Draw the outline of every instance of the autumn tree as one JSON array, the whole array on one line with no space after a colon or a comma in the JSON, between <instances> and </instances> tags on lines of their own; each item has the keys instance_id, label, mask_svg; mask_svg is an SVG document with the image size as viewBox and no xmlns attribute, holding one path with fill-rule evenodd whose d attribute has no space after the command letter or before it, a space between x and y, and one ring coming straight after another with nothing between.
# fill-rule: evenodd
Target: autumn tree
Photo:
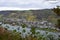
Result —
<instances>
[{"instance_id":1,"label":"autumn tree","mask_svg":"<svg viewBox=\"0 0 60 40\"><path fill-rule=\"evenodd\" d=\"M36 15L32 15L34 14L30 11L26 11L23 15L23 19L24 18L28 21L36 21Z\"/></svg>"}]
</instances>

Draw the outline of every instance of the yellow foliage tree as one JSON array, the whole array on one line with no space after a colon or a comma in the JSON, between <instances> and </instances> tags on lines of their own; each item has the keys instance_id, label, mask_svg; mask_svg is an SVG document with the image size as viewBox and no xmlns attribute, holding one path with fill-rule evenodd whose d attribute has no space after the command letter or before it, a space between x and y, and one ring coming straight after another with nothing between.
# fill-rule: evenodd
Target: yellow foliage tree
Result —
<instances>
[{"instance_id":1,"label":"yellow foliage tree","mask_svg":"<svg viewBox=\"0 0 60 40\"><path fill-rule=\"evenodd\" d=\"M29 21L35 21L36 20L36 16L30 15L27 17L28 22Z\"/></svg>"},{"instance_id":2,"label":"yellow foliage tree","mask_svg":"<svg viewBox=\"0 0 60 40\"><path fill-rule=\"evenodd\" d=\"M33 14L31 11L27 11L22 15L25 19L26 18L27 21L36 21L36 16L34 15Z\"/></svg>"}]
</instances>

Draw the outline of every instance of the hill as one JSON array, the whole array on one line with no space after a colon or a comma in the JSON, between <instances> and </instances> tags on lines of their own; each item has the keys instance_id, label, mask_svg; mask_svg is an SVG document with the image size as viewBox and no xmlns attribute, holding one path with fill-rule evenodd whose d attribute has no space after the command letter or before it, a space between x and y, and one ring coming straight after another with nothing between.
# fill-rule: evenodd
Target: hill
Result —
<instances>
[{"instance_id":1,"label":"hill","mask_svg":"<svg viewBox=\"0 0 60 40\"><path fill-rule=\"evenodd\" d=\"M23 16L29 14L30 15L31 14L36 16L36 19L48 18L49 16L53 16L57 17L56 14L51 10L53 9L43 9L41 10L22 10L24 11L16 10L12 10L14 11L10 10L0 11L0 16L2 13L3 17L4 17L17 18L22 18L22 14Z\"/></svg>"}]
</instances>

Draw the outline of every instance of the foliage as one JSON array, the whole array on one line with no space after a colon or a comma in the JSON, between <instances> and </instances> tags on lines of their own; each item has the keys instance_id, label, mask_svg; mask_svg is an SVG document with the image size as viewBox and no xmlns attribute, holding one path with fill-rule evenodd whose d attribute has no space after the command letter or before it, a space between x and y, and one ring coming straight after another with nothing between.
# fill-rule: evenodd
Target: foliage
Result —
<instances>
[{"instance_id":1,"label":"foliage","mask_svg":"<svg viewBox=\"0 0 60 40\"><path fill-rule=\"evenodd\" d=\"M55 26L58 27L60 30L60 6L56 6L58 7L53 9L53 10L57 15L58 16L59 16L57 21L58 21L57 25Z\"/></svg>"},{"instance_id":2,"label":"foliage","mask_svg":"<svg viewBox=\"0 0 60 40\"><path fill-rule=\"evenodd\" d=\"M30 32L31 30L32 34L35 34L35 28L36 27L32 26Z\"/></svg>"},{"instance_id":3,"label":"foliage","mask_svg":"<svg viewBox=\"0 0 60 40\"><path fill-rule=\"evenodd\" d=\"M33 14L31 11L27 11L21 16L24 18L28 21L35 21L36 20L36 16L34 15Z\"/></svg>"},{"instance_id":4,"label":"foliage","mask_svg":"<svg viewBox=\"0 0 60 40\"><path fill-rule=\"evenodd\" d=\"M30 36L26 35L25 38L21 36L23 35L21 35L22 33L20 33L15 30L13 30L13 32L7 30L3 33L1 34L0 32L0 40L55 40L54 37L56 36L49 34L48 36L48 32L46 32L46 36L43 35L39 32L36 33L36 31L35 33L36 29L33 25L31 28L31 30L32 34L28 35ZM23 34L24 32L25 34L25 30L23 30ZM33 35L34 35L34 36L33 37ZM58 40L58 39L57 38L57 40Z\"/></svg>"},{"instance_id":5,"label":"foliage","mask_svg":"<svg viewBox=\"0 0 60 40\"><path fill-rule=\"evenodd\" d=\"M57 6L57 8L54 8L53 10L59 17L60 15L60 6Z\"/></svg>"},{"instance_id":6,"label":"foliage","mask_svg":"<svg viewBox=\"0 0 60 40\"><path fill-rule=\"evenodd\" d=\"M22 25L21 23L22 28L23 28L27 27L27 25L23 23Z\"/></svg>"},{"instance_id":7,"label":"foliage","mask_svg":"<svg viewBox=\"0 0 60 40\"><path fill-rule=\"evenodd\" d=\"M0 20L1 22L3 18L3 14L0 14Z\"/></svg>"}]
</instances>

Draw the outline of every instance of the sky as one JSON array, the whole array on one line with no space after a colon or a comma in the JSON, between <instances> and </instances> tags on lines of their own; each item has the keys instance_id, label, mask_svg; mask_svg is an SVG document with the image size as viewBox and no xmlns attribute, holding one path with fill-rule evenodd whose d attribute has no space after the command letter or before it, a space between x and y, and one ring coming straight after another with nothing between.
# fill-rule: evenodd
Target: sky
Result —
<instances>
[{"instance_id":1,"label":"sky","mask_svg":"<svg viewBox=\"0 0 60 40\"><path fill-rule=\"evenodd\" d=\"M60 0L0 0L0 9L3 8L7 9L5 8L11 8L11 9L15 8L20 9L18 8L23 9L45 9L49 8L47 9L55 7L58 5L60 6Z\"/></svg>"}]
</instances>

